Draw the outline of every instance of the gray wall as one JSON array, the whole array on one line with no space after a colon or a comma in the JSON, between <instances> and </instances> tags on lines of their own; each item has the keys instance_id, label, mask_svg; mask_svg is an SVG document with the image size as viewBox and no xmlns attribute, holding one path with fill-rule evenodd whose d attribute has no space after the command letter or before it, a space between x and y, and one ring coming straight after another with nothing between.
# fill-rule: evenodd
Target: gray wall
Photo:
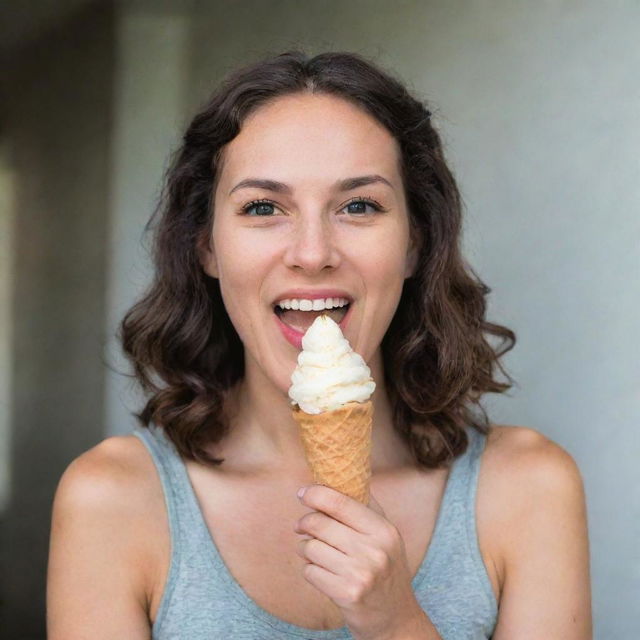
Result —
<instances>
[{"instance_id":1,"label":"gray wall","mask_svg":"<svg viewBox=\"0 0 640 640\"><path fill-rule=\"evenodd\" d=\"M3 555L3 575L21 573L6 604L21 626L41 603L48 503L63 465L106 435L130 432L139 399L126 380L104 366L124 367L112 335L118 320L146 284L149 270L139 236L156 198L168 152L188 118L226 71L266 54L298 46L312 54L331 49L358 50L397 74L432 105L466 203L464 246L471 264L491 287L489 318L515 329L519 341L504 363L519 383L508 395L486 398L493 422L531 426L561 444L578 462L586 484L591 542L595 638L633 640L640 630L640 473L640 440L636 426L640 406L638 352L633 335L640 323L640 88L639 3L581 1L518 3L496 0L310 2L263 0L187 2L122 2L115 17L94 9L23 53L5 128L18 151L3 176L17 175L13 253L12 350L0 350L0 357L12 363L10 380L0 379L10 395L11 481L0 533L3 550L10 541L19 552ZM69 133L69 121L80 124L80 132Z\"/></svg>"}]
</instances>

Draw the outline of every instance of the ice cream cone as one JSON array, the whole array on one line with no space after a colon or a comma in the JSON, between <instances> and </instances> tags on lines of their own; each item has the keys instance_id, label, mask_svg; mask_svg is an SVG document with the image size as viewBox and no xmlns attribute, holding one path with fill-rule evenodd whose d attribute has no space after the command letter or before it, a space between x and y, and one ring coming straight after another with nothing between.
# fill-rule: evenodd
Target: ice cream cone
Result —
<instances>
[{"instance_id":1,"label":"ice cream cone","mask_svg":"<svg viewBox=\"0 0 640 640\"><path fill-rule=\"evenodd\" d=\"M307 460L313 473L315 482L335 489L365 504L369 503L370 461L372 438L372 426L373 406L370 400L363 403L351 402L345 404L337 409L314 414L306 413L296 406L292 413L299 426Z\"/></svg>"}]
</instances>

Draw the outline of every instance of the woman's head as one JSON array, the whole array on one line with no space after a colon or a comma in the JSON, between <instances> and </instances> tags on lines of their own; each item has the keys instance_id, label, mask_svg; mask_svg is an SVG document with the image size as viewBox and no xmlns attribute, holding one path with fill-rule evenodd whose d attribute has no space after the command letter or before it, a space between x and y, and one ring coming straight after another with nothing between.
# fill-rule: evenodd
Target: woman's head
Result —
<instances>
[{"instance_id":1,"label":"woman's head","mask_svg":"<svg viewBox=\"0 0 640 640\"><path fill-rule=\"evenodd\" d=\"M405 277L411 275L415 253L410 248L409 220L405 201L399 149L394 137L374 118L354 104L336 96L306 91L270 99L245 119L239 134L225 146L212 200L212 234L202 237L200 259L206 274L218 279L225 307L246 351L245 365L258 367L262 385L275 385L285 400L301 344L301 337L321 310L283 310L277 302L341 298L350 301L348 306L332 312L353 348L368 361L376 354L398 304Z\"/></svg>"},{"instance_id":2,"label":"woman's head","mask_svg":"<svg viewBox=\"0 0 640 640\"><path fill-rule=\"evenodd\" d=\"M354 53L326 53L310 58L299 52L289 52L241 69L223 82L204 109L193 120L167 174L164 196L155 214L155 278L146 296L129 311L122 323L123 346L144 389L152 394L139 420L162 425L184 455L207 461L204 444L221 439L227 427L223 411L225 393L244 375L245 347L280 389L288 386L277 360L289 347L290 369L296 364L294 347L278 343L273 307L291 289L318 290L337 288L354 299L344 334L367 360L379 346L396 428L406 439L419 462L432 467L463 451L467 441L462 427L470 423L485 428L486 416L478 403L483 392L502 392L511 386L492 379L498 360L516 341L511 330L484 321L486 288L460 257L461 206L456 184L447 166L427 108L391 76ZM238 181L261 177L288 184L290 193L259 188L238 188ZM335 187L343 179L379 174L384 180L344 192ZM482 334L494 334L510 344L498 354ZM485 420L477 420L471 409L479 408ZM362 199L382 205L377 212ZM269 203L250 205L254 199L269 199ZM243 264L241 255L255 245Z\"/></svg>"}]
</instances>

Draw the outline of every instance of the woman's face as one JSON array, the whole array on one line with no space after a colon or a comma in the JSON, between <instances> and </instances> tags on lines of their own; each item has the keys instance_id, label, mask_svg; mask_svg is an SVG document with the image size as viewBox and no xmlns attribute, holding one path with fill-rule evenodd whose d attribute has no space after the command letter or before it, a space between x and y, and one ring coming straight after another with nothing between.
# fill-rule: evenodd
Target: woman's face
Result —
<instances>
[{"instance_id":1,"label":"woman's face","mask_svg":"<svg viewBox=\"0 0 640 640\"><path fill-rule=\"evenodd\" d=\"M214 199L214 221L209 246L200 250L200 258L205 272L219 280L225 307L244 345L247 367L257 366L263 375L286 395L300 348L300 338L320 311L305 311L302 302L299 309L283 310L275 306L282 300L349 299L348 311L331 311L354 350L368 362L376 353L396 309L405 279L413 272L413 252L409 252L409 221L400 171L400 152L396 140L373 118L345 100L327 95L298 94L282 97L259 108L246 119L239 134L226 147Z\"/></svg>"}]
</instances>

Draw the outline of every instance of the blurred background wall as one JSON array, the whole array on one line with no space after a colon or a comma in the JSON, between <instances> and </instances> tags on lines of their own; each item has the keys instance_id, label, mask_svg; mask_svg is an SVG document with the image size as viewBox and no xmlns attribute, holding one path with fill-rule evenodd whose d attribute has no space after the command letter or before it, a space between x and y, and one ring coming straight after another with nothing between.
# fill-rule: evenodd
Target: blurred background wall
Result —
<instances>
[{"instance_id":1,"label":"blurred background wall","mask_svg":"<svg viewBox=\"0 0 640 640\"><path fill-rule=\"evenodd\" d=\"M146 284L150 271L141 234L158 195L163 171L186 123L227 70L295 46L313 54L332 49L358 51L399 76L421 97L429 100L466 202L464 245L469 261L491 288L489 318L515 329L519 342L504 362L519 384L505 396L485 399L492 422L531 426L563 446L580 465L587 494L591 546L595 637L604 640L633 640L640 634L640 435L640 374L637 332L640 322L640 4L634 0L607 3L595 1L533 2L438 0L327 0L315 3L289 0L110 2L5 0L0 7L0 54L7 73L0 87L0 633L5 638L45 638L45 582L51 502L58 479L71 460L107 436L130 432L141 399L128 377L113 334L120 318Z\"/></svg>"}]
</instances>

